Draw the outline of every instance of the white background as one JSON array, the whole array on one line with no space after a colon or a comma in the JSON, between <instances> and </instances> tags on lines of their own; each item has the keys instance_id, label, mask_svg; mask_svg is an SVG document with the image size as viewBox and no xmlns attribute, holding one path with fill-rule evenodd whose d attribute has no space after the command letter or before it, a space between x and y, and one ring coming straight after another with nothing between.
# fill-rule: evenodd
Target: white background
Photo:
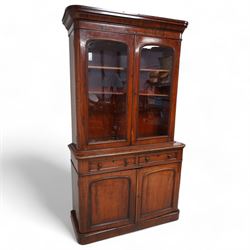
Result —
<instances>
[{"instance_id":1,"label":"white background","mask_svg":"<svg viewBox=\"0 0 250 250\"><path fill-rule=\"evenodd\" d=\"M0 184L1 191L0 250L59 249L119 249L224 250L250 250L250 242L250 105L250 0L219 0L201 1L197 0L111 1L47 1L23 1L1 1L0 79L1 87L1 163ZM71 141L69 70L69 56L67 32L61 21L65 7L71 4L82 4L123 11L187 20L190 23L183 36L179 84L175 139L185 143L184 157L179 205L181 212L179 221L163 225L84 246L77 245L74 237L69 215L71 208L71 183L68 145Z\"/></svg>"}]
</instances>

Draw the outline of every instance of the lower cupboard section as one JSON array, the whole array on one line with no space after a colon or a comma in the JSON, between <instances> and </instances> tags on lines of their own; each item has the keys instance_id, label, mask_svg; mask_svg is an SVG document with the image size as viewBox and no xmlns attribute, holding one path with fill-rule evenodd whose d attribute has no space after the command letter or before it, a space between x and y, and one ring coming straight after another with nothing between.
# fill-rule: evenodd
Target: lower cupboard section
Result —
<instances>
[{"instance_id":1,"label":"lower cupboard section","mask_svg":"<svg viewBox=\"0 0 250 250\"><path fill-rule=\"evenodd\" d=\"M71 175L79 179L72 183L78 183L78 187L72 187L77 193L79 200L74 199L74 201L79 203L79 211L72 210L72 220L79 243L84 244L132 231L175 220L177 220L179 215L178 206L178 198L181 163L172 163L168 164L150 167L100 174L85 176ZM71 170L75 172L74 166ZM73 197L77 196L73 194Z\"/></svg>"}]
</instances>

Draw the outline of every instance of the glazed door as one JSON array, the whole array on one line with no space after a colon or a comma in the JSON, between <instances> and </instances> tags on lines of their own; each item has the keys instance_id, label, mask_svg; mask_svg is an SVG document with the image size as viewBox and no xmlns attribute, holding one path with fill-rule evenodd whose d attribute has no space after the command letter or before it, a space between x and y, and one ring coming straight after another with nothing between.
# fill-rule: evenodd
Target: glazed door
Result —
<instances>
[{"instance_id":1,"label":"glazed door","mask_svg":"<svg viewBox=\"0 0 250 250\"><path fill-rule=\"evenodd\" d=\"M82 225L85 225L83 230L90 231L101 230L135 223L135 200L136 170L124 171L97 175L81 178L81 186L83 193L81 200L84 212L85 213L83 217Z\"/></svg>"},{"instance_id":2,"label":"glazed door","mask_svg":"<svg viewBox=\"0 0 250 250\"><path fill-rule=\"evenodd\" d=\"M176 163L153 167L149 167L138 170L138 196L137 200L138 204L137 207L137 215L138 221L146 220L160 216L168 213L177 210L177 206L179 186L180 178L180 165Z\"/></svg>"},{"instance_id":3,"label":"glazed door","mask_svg":"<svg viewBox=\"0 0 250 250\"><path fill-rule=\"evenodd\" d=\"M133 52L134 36L112 33L88 31L81 31L81 42L82 52L84 56L84 60L83 67L86 72L84 81L83 96L85 93L85 109L84 111L85 119L83 118L85 137L87 148L100 148L112 146L112 147L119 146L129 145L131 138L131 119L132 87Z\"/></svg>"},{"instance_id":4,"label":"glazed door","mask_svg":"<svg viewBox=\"0 0 250 250\"><path fill-rule=\"evenodd\" d=\"M132 143L137 144L152 143L163 142L173 140L174 126L175 108L177 84L179 53L180 46L179 41L160 38L137 36L135 38L135 62L134 83L134 103L135 111L133 114Z\"/></svg>"}]
</instances>

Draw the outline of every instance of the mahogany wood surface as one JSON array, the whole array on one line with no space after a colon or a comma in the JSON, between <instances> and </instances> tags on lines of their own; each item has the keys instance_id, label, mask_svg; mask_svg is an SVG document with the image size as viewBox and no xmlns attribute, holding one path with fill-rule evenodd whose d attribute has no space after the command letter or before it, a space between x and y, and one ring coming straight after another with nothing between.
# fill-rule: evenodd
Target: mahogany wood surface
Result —
<instances>
[{"instance_id":1,"label":"mahogany wood surface","mask_svg":"<svg viewBox=\"0 0 250 250\"><path fill-rule=\"evenodd\" d=\"M84 21L99 22L118 24L140 27L144 28L159 29L171 31L175 31L180 33L184 32L184 31L188 24L186 21L165 18L145 15L132 14L120 13L106 10L98 8L83 6L75 5L71 5L66 8L63 18L63 22L68 31L76 19Z\"/></svg>"},{"instance_id":2,"label":"mahogany wood surface","mask_svg":"<svg viewBox=\"0 0 250 250\"><path fill-rule=\"evenodd\" d=\"M151 16L120 13L84 6L73 5L66 8L63 18L63 23L68 31L70 51L71 110L72 114L72 142L69 146L71 153L72 189L73 207L71 218L77 240L80 244L85 244L179 219L178 200L183 149L185 145L174 141L174 134L180 51L182 35L188 23L184 21ZM146 45L146 57L142 59L142 49ZM167 53L168 48L174 51L171 58ZM141 88L140 82L146 84L146 88Z\"/></svg>"},{"instance_id":3,"label":"mahogany wood surface","mask_svg":"<svg viewBox=\"0 0 250 250\"><path fill-rule=\"evenodd\" d=\"M177 163L168 164L152 167L144 168L139 170L138 181L139 190L138 191L138 221L146 220L160 216L168 213L177 210L177 199L176 199L178 191L180 175L180 165Z\"/></svg>"}]
</instances>

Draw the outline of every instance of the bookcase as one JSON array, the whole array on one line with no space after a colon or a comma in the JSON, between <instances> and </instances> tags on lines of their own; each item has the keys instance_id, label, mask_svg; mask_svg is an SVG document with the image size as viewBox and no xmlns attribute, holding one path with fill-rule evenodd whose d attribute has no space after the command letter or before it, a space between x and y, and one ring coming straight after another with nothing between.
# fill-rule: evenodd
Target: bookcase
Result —
<instances>
[{"instance_id":1,"label":"bookcase","mask_svg":"<svg viewBox=\"0 0 250 250\"><path fill-rule=\"evenodd\" d=\"M81 244L85 244L175 220L179 218L178 200L182 159L184 144L174 141L174 131L180 51L182 35L187 25L185 21L149 16L120 13L84 6L73 5L66 8L63 18L63 23L68 31L69 41L70 59L71 100L72 122L72 142L69 146L71 154L72 186L73 208L71 212L71 217L77 240Z\"/></svg>"}]
</instances>

